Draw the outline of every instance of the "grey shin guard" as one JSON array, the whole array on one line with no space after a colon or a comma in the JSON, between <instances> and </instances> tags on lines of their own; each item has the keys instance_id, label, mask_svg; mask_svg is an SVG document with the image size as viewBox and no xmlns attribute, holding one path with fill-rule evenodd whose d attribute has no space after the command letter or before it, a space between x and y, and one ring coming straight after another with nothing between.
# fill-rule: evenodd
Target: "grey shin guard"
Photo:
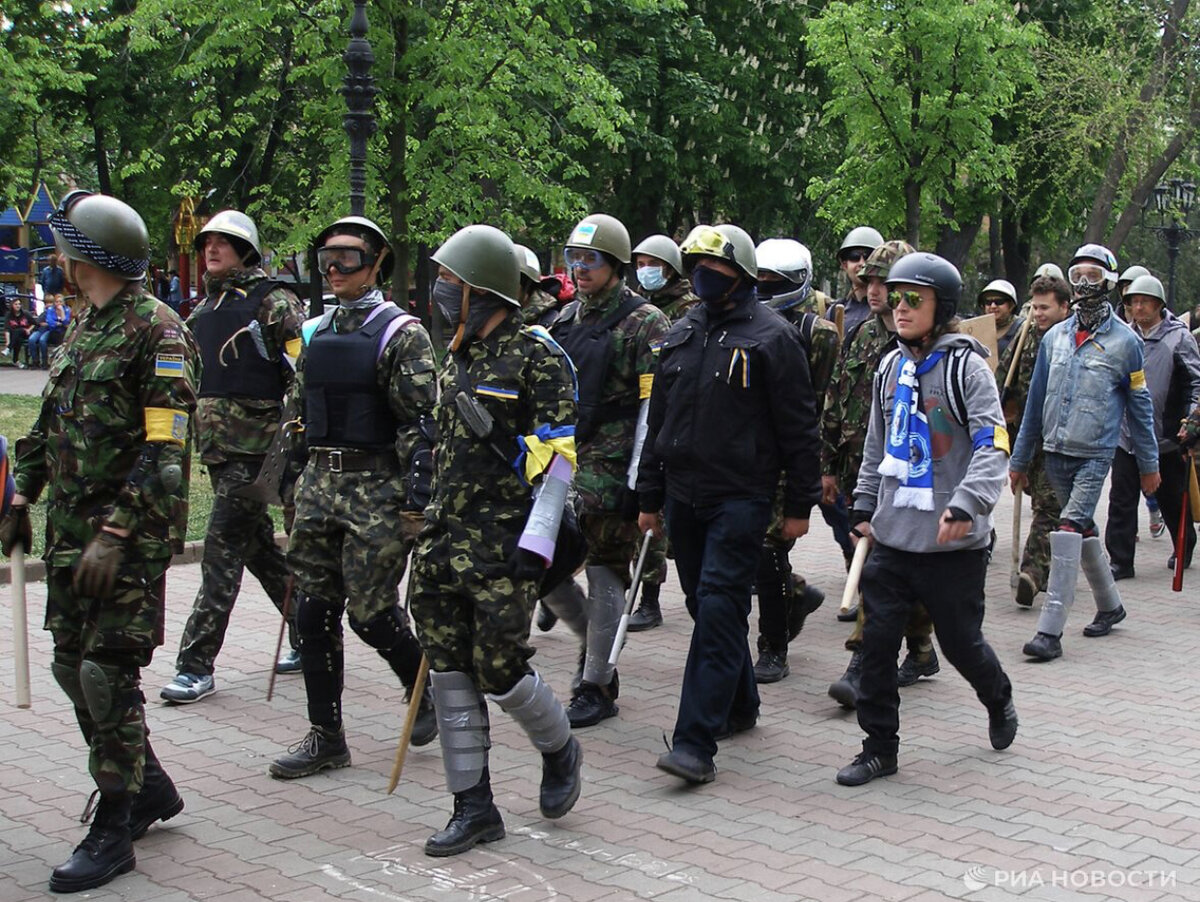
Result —
<instances>
[{"instance_id":1,"label":"grey shin guard","mask_svg":"<svg viewBox=\"0 0 1200 902\"><path fill-rule=\"evenodd\" d=\"M597 686L606 686L612 681L614 666L608 663L624 606L624 584L620 576L611 568L602 566L588 566L586 570L589 588L588 595L586 657L582 679Z\"/></svg>"},{"instance_id":2,"label":"grey shin guard","mask_svg":"<svg viewBox=\"0 0 1200 902\"><path fill-rule=\"evenodd\" d=\"M1122 606L1121 597L1112 575L1110 564L1100 538L1096 536L1083 538L1081 550L1081 567L1092 591L1098 612L1111 612Z\"/></svg>"},{"instance_id":3,"label":"grey shin guard","mask_svg":"<svg viewBox=\"0 0 1200 902\"><path fill-rule=\"evenodd\" d=\"M561 584L540 600L577 636L582 638L587 634L588 622L586 611L587 596L576 580L572 578Z\"/></svg>"},{"instance_id":4,"label":"grey shin guard","mask_svg":"<svg viewBox=\"0 0 1200 902\"><path fill-rule=\"evenodd\" d=\"M1081 534L1060 530L1050 532L1051 558L1047 589L1037 627L1038 632L1057 637L1062 635L1066 620L1074 600L1083 540Z\"/></svg>"},{"instance_id":5,"label":"grey shin guard","mask_svg":"<svg viewBox=\"0 0 1200 902\"><path fill-rule=\"evenodd\" d=\"M430 673L448 790L454 794L477 786L485 770L490 743L489 722L485 699L469 675L454 671Z\"/></svg>"},{"instance_id":6,"label":"grey shin guard","mask_svg":"<svg viewBox=\"0 0 1200 902\"><path fill-rule=\"evenodd\" d=\"M564 707L538 673L524 675L506 694L489 696L523 728L538 751L544 754L553 753L563 748L570 739L571 731Z\"/></svg>"}]
</instances>

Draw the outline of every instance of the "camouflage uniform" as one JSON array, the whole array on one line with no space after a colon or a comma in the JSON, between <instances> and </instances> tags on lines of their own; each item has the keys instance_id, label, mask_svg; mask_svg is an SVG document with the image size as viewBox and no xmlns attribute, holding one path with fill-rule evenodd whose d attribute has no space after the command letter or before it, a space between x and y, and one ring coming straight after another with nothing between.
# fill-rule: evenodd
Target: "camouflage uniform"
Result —
<instances>
[{"instance_id":1,"label":"camouflage uniform","mask_svg":"<svg viewBox=\"0 0 1200 902\"><path fill-rule=\"evenodd\" d=\"M172 553L181 551L187 523L189 420L196 406L199 349L176 314L134 282L101 308L88 307L69 331L49 373L38 421L16 449L16 490L33 502L48 485L46 541L47 599L45 626L53 634L55 675L67 690L90 751L89 769L101 793L136 792L142 785L148 747L140 673L163 640L165 574ZM73 568L102 525L131 531L112 597L104 600L80 597L72 588ZM112 697L107 713L94 712L79 687L81 668L100 671ZM182 469L182 479L173 489L163 483L164 467Z\"/></svg>"},{"instance_id":2,"label":"camouflage uniform","mask_svg":"<svg viewBox=\"0 0 1200 902\"><path fill-rule=\"evenodd\" d=\"M662 312L672 324L680 319L692 305L698 302L699 298L692 292L690 281L683 277L678 277L664 288L656 292L646 294L647 299ZM656 591L667 579L667 558L669 554L669 544L664 531L662 536L651 540L644 563L641 582L644 593L647 588L654 587Z\"/></svg>"},{"instance_id":3,"label":"camouflage uniform","mask_svg":"<svg viewBox=\"0 0 1200 902\"><path fill-rule=\"evenodd\" d=\"M426 524L417 540L411 582L410 605L419 638L435 673L468 673L481 691L494 694L506 693L531 670L527 662L535 654L528 642L530 621L538 590L537 579L515 579L510 564L530 510L531 492L516 466L506 463L464 423L453 400L459 387L458 360L448 356L441 380L441 401L437 408L438 437L433 498L425 510ZM551 343L522 328L520 315L514 311L486 337L472 342L465 353L473 394L494 418L499 447L517 460L520 450L515 440L547 425L551 430L574 427L574 387L565 358Z\"/></svg>"},{"instance_id":4,"label":"camouflage uniform","mask_svg":"<svg viewBox=\"0 0 1200 902\"><path fill-rule=\"evenodd\" d=\"M432 411L437 397L434 349L424 328L410 320L380 335L375 366L377 390L398 425L394 443L372 455L377 459L366 469L340 463L356 454L370 454L362 449L308 441L309 462L295 484L296 514L286 559L295 576L298 598L297 621L311 724L329 732L340 731L343 663L342 614L348 610L351 628L385 660L410 691L419 668L421 649L409 630L397 592L421 519L418 511L408 510L409 460L418 436L418 420ZM380 303L338 307L332 314L332 332L350 336L391 308L378 294ZM309 391L324 391L326 387L306 384L312 347L320 337L306 337L293 388L309 428L312 416L304 401Z\"/></svg>"},{"instance_id":5,"label":"camouflage uniform","mask_svg":"<svg viewBox=\"0 0 1200 902\"><path fill-rule=\"evenodd\" d=\"M1027 471L1028 484L1027 491L1031 500L1032 518L1020 565L1021 572L1029 574L1034 580L1038 591L1045 591L1048 579L1051 556L1049 535L1056 528L1062 508L1046 475L1040 442ZM1032 324L1026 334L1020 356L1015 362L1016 372L1002 399L1010 438L1014 443L1018 433L1038 352L1044 333ZM1018 342L1014 339L1001 357L996 374L996 382L1002 389L1014 362Z\"/></svg>"},{"instance_id":6,"label":"camouflage uniform","mask_svg":"<svg viewBox=\"0 0 1200 902\"><path fill-rule=\"evenodd\" d=\"M861 324L841 354L827 394L822 419L822 475L837 478L839 493L849 497L853 494L862 458L871 407L874 376L880 360L896 346L896 333L888 330L878 316L873 316ZM910 649L922 655L931 650L932 623L923 605L913 604L904 633ZM848 651L857 651L861 645L865 608L860 604L854 630L844 644Z\"/></svg>"},{"instance_id":7,"label":"camouflage uniform","mask_svg":"<svg viewBox=\"0 0 1200 902\"><path fill-rule=\"evenodd\" d=\"M208 470L214 496L201 565L202 582L182 637L176 668L179 673L211 676L240 587L244 568L249 568L282 614L288 574L285 556L275 543L275 529L266 504L236 495L236 490L255 481L279 426L283 399L211 396L202 389L196 413L196 447ZM248 332L238 335L219 359L204 359L205 373L226 366L236 367L250 355L258 355L277 368L284 390L292 383L292 367L284 358L298 356L303 307L293 293L283 288L272 289L262 300L254 319L262 344L261 350ZM188 322L192 325L227 301L247 294L268 277L260 268L238 271L223 279L208 281L206 298L191 313ZM292 649L298 647L293 616L288 626Z\"/></svg>"},{"instance_id":8,"label":"camouflage uniform","mask_svg":"<svg viewBox=\"0 0 1200 902\"><path fill-rule=\"evenodd\" d=\"M798 611L793 619L793 607L799 605L807 587L806 578L801 574L793 572L788 556L796 541L783 538L783 495L781 491L776 493L772 523L767 532L756 578L756 585L759 603L759 635L757 645L760 653L771 653L785 658L791 631L802 625L803 620ZM801 340L807 352L811 380L815 397L816 415L820 418L823 404L838 357L840 342L836 326L821 317L821 306L824 296L813 290L803 302L777 312L800 330L806 313L812 313L811 334ZM768 298L766 306L776 309Z\"/></svg>"},{"instance_id":9,"label":"camouflage uniform","mask_svg":"<svg viewBox=\"0 0 1200 902\"><path fill-rule=\"evenodd\" d=\"M527 325L547 325L553 322L560 303L558 298L538 288L534 288L528 300L521 308L523 322Z\"/></svg>"}]
</instances>

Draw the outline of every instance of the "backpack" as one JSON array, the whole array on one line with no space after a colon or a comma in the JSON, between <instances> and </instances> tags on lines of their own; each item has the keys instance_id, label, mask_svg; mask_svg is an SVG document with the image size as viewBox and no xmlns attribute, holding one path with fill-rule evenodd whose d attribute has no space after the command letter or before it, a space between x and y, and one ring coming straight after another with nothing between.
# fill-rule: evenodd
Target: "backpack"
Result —
<instances>
[{"instance_id":1,"label":"backpack","mask_svg":"<svg viewBox=\"0 0 1200 902\"><path fill-rule=\"evenodd\" d=\"M945 396L950 406L951 415L961 428L968 428L969 417L966 405L966 372L967 360L971 354L978 353L973 347L960 345L949 350L944 359L943 371ZM880 410L884 410L885 398L885 386L893 377L893 373L902 355L899 348L895 348L881 359L877 374L877 388Z\"/></svg>"}]
</instances>

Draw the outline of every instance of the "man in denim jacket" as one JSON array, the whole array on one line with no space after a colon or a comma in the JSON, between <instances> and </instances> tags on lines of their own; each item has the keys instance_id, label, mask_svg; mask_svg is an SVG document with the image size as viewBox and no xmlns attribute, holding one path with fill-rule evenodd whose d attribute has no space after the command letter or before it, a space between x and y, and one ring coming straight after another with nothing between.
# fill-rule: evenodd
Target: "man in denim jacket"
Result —
<instances>
[{"instance_id":1,"label":"man in denim jacket","mask_svg":"<svg viewBox=\"0 0 1200 902\"><path fill-rule=\"evenodd\" d=\"M1157 442L1155 438L1152 401L1146 385L1142 339L1114 315L1108 297L1118 278L1115 256L1104 246L1088 243L1077 250L1067 274L1075 300L1073 315L1049 330L1042 341L1030 386L1020 432L1010 460L1010 482L1014 491L1027 483L1026 473L1039 436L1043 442L1046 472L1062 507L1058 526L1050 537L1052 558L1047 590L1035 637L1024 645L1024 654L1046 662L1062 655L1061 636L1073 600L1077 575L1081 565L1095 598L1098 614L1083 632L1090 637L1107 635L1126 615L1093 519L1099 496L1112 461L1126 412L1143 492L1153 493L1160 484Z\"/></svg>"}]
</instances>

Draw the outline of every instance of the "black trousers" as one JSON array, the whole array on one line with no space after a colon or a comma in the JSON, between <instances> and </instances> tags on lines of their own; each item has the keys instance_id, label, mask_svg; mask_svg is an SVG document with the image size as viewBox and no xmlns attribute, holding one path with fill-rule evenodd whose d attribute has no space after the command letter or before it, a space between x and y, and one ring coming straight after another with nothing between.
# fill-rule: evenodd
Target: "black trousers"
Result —
<instances>
[{"instance_id":1,"label":"black trousers","mask_svg":"<svg viewBox=\"0 0 1200 902\"><path fill-rule=\"evenodd\" d=\"M868 753L896 755L899 744L899 695L897 681L897 657L911 606L918 601L926 606L945 658L967 679L988 711L1002 708L1012 695L1011 683L981 631L984 612L984 585L988 556L986 549L923 553L906 552L877 543L870 553L861 578L865 615L860 692L857 708L858 722L866 734L862 748Z\"/></svg>"},{"instance_id":2,"label":"black trousers","mask_svg":"<svg viewBox=\"0 0 1200 902\"><path fill-rule=\"evenodd\" d=\"M1131 567L1134 563L1139 511L1141 506L1140 473L1135 456L1118 447L1114 455L1107 521L1105 531L1105 545L1113 566ZM1177 547L1179 524L1183 494L1187 487L1187 468L1183 456L1177 451L1164 451L1160 450L1159 462L1161 485L1155 494L1171 538L1171 553ZM1185 531L1185 562L1190 564L1196 543L1196 532L1189 510Z\"/></svg>"}]
</instances>

